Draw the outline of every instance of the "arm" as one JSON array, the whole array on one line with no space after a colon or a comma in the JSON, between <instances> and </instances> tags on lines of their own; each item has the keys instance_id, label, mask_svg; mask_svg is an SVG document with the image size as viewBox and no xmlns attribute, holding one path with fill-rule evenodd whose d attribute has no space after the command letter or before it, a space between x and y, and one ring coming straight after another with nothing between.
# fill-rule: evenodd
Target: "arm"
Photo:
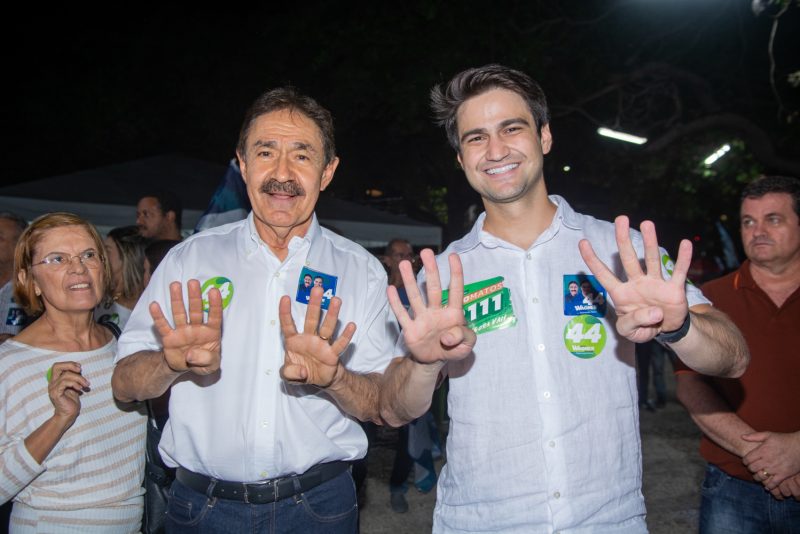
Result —
<instances>
[{"instance_id":1,"label":"arm","mask_svg":"<svg viewBox=\"0 0 800 534\"><path fill-rule=\"evenodd\" d=\"M170 298L175 329L170 325L157 302L150 303L150 313L153 318L155 327L162 340L163 351L142 351L124 358L116 364L112 377L112 389L116 398L124 402L153 398L160 395L181 375L187 372L202 375L218 372L221 361L222 298L217 288L209 291L209 318L205 323L200 284L198 280L190 280L187 285L189 302L188 315L183 300L181 284L177 282L170 283Z\"/></svg>"},{"instance_id":2,"label":"arm","mask_svg":"<svg viewBox=\"0 0 800 534\"><path fill-rule=\"evenodd\" d=\"M400 270L413 314L413 319L403 306L395 287L391 286L387 289L390 304L402 328L402 334L410 355L394 360L385 373L381 393L381 415L386 422L393 426L400 426L423 414L430 405L432 393L446 361L463 359L470 354L477 340L475 333L466 326L463 310L463 274L460 260L455 253L448 258L451 273L447 306L441 307L442 289L437 265L432 251L426 248L420 254L427 277L427 305L423 300L416 283L410 263L406 261L401 262Z\"/></svg>"},{"instance_id":3,"label":"arm","mask_svg":"<svg viewBox=\"0 0 800 534\"><path fill-rule=\"evenodd\" d=\"M381 379L379 374L361 374L350 371L340 362L339 357L349 344L356 329L356 324L348 323L338 338L332 340L342 302L337 296L331 299L327 313L320 325L322 288L314 287L311 292L302 333L298 333L291 312L291 299L287 296L282 297L279 306L279 314L285 349L285 361L280 371L283 379L290 383L314 385L327 392L343 411L363 421L371 420L379 424L379 386Z\"/></svg>"},{"instance_id":4,"label":"arm","mask_svg":"<svg viewBox=\"0 0 800 534\"><path fill-rule=\"evenodd\" d=\"M3 476L0 485L0 499L4 502L8 501L39 475L44 468L41 466L69 428L73 425L80 412L80 395L90 387L89 381L81 375L81 365L75 362L59 362L52 366L48 389L48 394L54 409L53 415L32 432L23 440L24 446L31 458L38 464L35 469L18 451L13 445L3 446L0 461L0 471L10 476Z\"/></svg>"},{"instance_id":5,"label":"arm","mask_svg":"<svg viewBox=\"0 0 800 534\"><path fill-rule=\"evenodd\" d=\"M631 240L627 216L619 216L615 222L616 238L621 262L628 279L623 282L597 257L588 241L584 239L579 244L581 254L588 267L612 297L617 315L617 332L631 341L639 343L653 339L658 333L677 331L687 318L689 311L685 288L686 278L691 259L692 245L687 239L682 241L672 277L667 280L662 276L660 256L655 228L652 222L644 221L641 226L644 248L645 274ZM691 367L705 374L732 377L741 376L749 361L748 349L738 329L721 312L714 312L707 306L693 306L690 318L690 327L687 336L669 346Z\"/></svg>"},{"instance_id":6,"label":"arm","mask_svg":"<svg viewBox=\"0 0 800 534\"><path fill-rule=\"evenodd\" d=\"M742 457L758 445L744 440L742 436L755 430L735 414L721 396L711 387L703 376L692 372L678 372L676 376L676 394L679 401L685 406L693 420L705 435L721 447L734 455Z\"/></svg>"}]
</instances>

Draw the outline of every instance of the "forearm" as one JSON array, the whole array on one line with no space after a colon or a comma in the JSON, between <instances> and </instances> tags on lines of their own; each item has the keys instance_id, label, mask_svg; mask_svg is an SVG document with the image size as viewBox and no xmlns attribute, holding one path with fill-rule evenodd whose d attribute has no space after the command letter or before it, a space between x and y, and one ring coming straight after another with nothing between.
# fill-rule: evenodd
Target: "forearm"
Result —
<instances>
[{"instance_id":1,"label":"forearm","mask_svg":"<svg viewBox=\"0 0 800 534\"><path fill-rule=\"evenodd\" d=\"M690 311L691 326L686 336L679 341L668 345L685 364L700 373L712 376L718 376L735 378L743 374L749 362L749 351L746 343L738 328L731 322L725 314L706 305L692 307Z\"/></svg>"},{"instance_id":2,"label":"forearm","mask_svg":"<svg viewBox=\"0 0 800 534\"><path fill-rule=\"evenodd\" d=\"M386 423L392 426L399 427L423 415L430 406L433 393L444 365L442 361L428 364L416 362L411 356L395 358L385 372L381 389L381 416Z\"/></svg>"},{"instance_id":3,"label":"forearm","mask_svg":"<svg viewBox=\"0 0 800 534\"><path fill-rule=\"evenodd\" d=\"M740 437L755 431L752 427L735 414L730 407L702 377L693 373L681 373L676 376L677 384L676 393L679 401L685 406L693 420L705 435L721 447L732 454L742 457L759 444L748 442Z\"/></svg>"},{"instance_id":4,"label":"forearm","mask_svg":"<svg viewBox=\"0 0 800 534\"><path fill-rule=\"evenodd\" d=\"M322 389L330 395L341 409L361 421L370 421L380 424L379 401L380 397L379 390L382 375L376 373L364 374L355 373L346 369L340 362L334 380L329 387Z\"/></svg>"},{"instance_id":5,"label":"forearm","mask_svg":"<svg viewBox=\"0 0 800 534\"><path fill-rule=\"evenodd\" d=\"M47 457L66 432L72 425L75 419L68 417L54 415L53 415L29 435L24 441L26 447L29 453L37 463L42 464Z\"/></svg>"},{"instance_id":6,"label":"forearm","mask_svg":"<svg viewBox=\"0 0 800 534\"><path fill-rule=\"evenodd\" d=\"M113 395L122 402L131 402L155 398L163 394L175 380L185 372L172 370L166 363L163 352L151 351L141 351L124 358L116 364L111 380Z\"/></svg>"}]
</instances>

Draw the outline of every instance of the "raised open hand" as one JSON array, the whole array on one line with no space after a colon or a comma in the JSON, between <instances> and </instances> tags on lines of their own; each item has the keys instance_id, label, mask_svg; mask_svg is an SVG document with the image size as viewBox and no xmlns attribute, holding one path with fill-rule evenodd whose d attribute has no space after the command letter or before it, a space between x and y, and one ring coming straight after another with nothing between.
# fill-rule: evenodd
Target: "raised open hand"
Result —
<instances>
[{"instance_id":1,"label":"raised open hand","mask_svg":"<svg viewBox=\"0 0 800 534\"><path fill-rule=\"evenodd\" d=\"M684 287L691 259L692 243L686 239L681 242L672 277L666 281L662 275L660 253L654 224L650 221L643 221L640 228L643 237L646 272L643 271L630 237L629 222L627 216L618 216L615 221L616 239L622 264L627 277L627 281L621 281L597 256L588 240L582 240L579 244L580 253L590 270L607 290L613 301L618 318L616 326L619 333L631 341L639 343L650 340L661 332L670 332L680 328L688 313L688 303Z\"/></svg>"},{"instance_id":2,"label":"raised open hand","mask_svg":"<svg viewBox=\"0 0 800 534\"><path fill-rule=\"evenodd\" d=\"M389 286L387 292L390 304L402 328L405 343L414 359L422 363L432 363L440 361L463 359L470 354L476 342L476 334L467 327L463 309L463 275L461 262L457 254L452 254L448 257L450 269L449 296L447 306L441 306L442 292L441 282L433 251L425 248L420 254L426 274L427 296L427 306L419 291L410 262L404 259L399 266L413 316L413 319L404 307L394 286Z\"/></svg>"},{"instance_id":3,"label":"raised open hand","mask_svg":"<svg viewBox=\"0 0 800 534\"><path fill-rule=\"evenodd\" d=\"M285 350L285 360L280 372L283 379L292 383L315 385L324 388L330 386L336 377L339 364L339 356L348 346L356 329L355 323L348 323L338 338L332 340L342 302L337 296L331 299L326 315L320 325L321 306L323 291L322 287L313 287L311 292L302 333L298 333L291 313L291 300L289 296L282 296L279 306L279 315Z\"/></svg>"},{"instance_id":4,"label":"raised open hand","mask_svg":"<svg viewBox=\"0 0 800 534\"><path fill-rule=\"evenodd\" d=\"M187 315L183 299L181 282L170 283L170 296L173 319L175 327L171 327L157 301L150 304L149 310L161 339L166 362L173 371L180 372L188 371L200 375L207 375L215 372L220 368L221 350L222 298L218 289L213 288L208 292L209 306L208 319L204 323L204 315L200 282L192 278L187 284L189 306Z\"/></svg>"}]
</instances>

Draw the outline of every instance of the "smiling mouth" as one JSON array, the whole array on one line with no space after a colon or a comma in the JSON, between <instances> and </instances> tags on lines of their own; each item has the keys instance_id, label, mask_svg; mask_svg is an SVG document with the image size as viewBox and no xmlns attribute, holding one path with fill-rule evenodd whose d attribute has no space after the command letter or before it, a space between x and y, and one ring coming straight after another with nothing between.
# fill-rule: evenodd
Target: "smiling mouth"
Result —
<instances>
[{"instance_id":1,"label":"smiling mouth","mask_svg":"<svg viewBox=\"0 0 800 534\"><path fill-rule=\"evenodd\" d=\"M520 165L517 163L511 163L506 165L485 170L486 173L490 175L502 174L503 173L508 172L518 167Z\"/></svg>"},{"instance_id":2,"label":"smiling mouth","mask_svg":"<svg viewBox=\"0 0 800 534\"><path fill-rule=\"evenodd\" d=\"M73 290L74 289L80 290L83 289L87 289L91 286L87 283L77 283L79 284L74 284L69 286L69 289Z\"/></svg>"}]
</instances>

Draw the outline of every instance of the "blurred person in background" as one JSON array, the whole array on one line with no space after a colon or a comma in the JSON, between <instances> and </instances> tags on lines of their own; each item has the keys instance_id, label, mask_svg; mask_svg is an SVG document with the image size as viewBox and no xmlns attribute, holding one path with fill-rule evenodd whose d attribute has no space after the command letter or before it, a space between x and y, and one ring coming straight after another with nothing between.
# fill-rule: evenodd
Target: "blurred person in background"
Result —
<instances>
[{"instance_id":1,"label":"blurred person in background","mask_svg":"<svg viewBox=\"0 0 800 534\"><path fill-rule=\"evenodd\" d=\"M21 233L26 229L27 223L23 218L16 214L8 212L0 212L0 343L5 340L20 332L25 324L27 318L23 308L16 301L13 296L13 283L12 279L14 252L15 246Z\"/></svg>"},{"instance_id":2,"label":"blurred person in background","mask_svg":"<svg viewBox=\"0 0 800 534\"><path fill-rule=\"evenodd\" d=\"M138 532L143 510L142 488L146 416L133 407L114 400L110 386L117 343L112 331L94 322L93 310L110 289L111 275L103 243L94 227L73 213L50 213L35 219L21 236L15 252L15 297L36 320L18 335L0 345L0 467L0 502L14 501L10 527L12 533L43 532L123 533Z\"/></svg>"},{"instance_id":3,"label":"blurred person in background","mask_svg":"<svg viewBox=\"0 0 800 534\"><path fill-rule=\"evenodd\" d=\"M176 240L181 240L182 210L182 204L179 197L171 191L160 190L150 193L142 197L137 204L136 223L143 238L154 240L165 239Z\"/></svg>"},{"instance_id":4,"label":"blurred person in background","mask_svg":"<svg viewBox=\"0 0 800 534\"><path fill-rule=\"evenodd\" d=\"M111 229L104 241L106 253L111 271L111 291L95 310L95 317L97 321L103 323L109 321L123 329L145 286L143 275L144 271L144 239L139 235L137 226L128 226Z\"/></svg>"}]
</instances>

